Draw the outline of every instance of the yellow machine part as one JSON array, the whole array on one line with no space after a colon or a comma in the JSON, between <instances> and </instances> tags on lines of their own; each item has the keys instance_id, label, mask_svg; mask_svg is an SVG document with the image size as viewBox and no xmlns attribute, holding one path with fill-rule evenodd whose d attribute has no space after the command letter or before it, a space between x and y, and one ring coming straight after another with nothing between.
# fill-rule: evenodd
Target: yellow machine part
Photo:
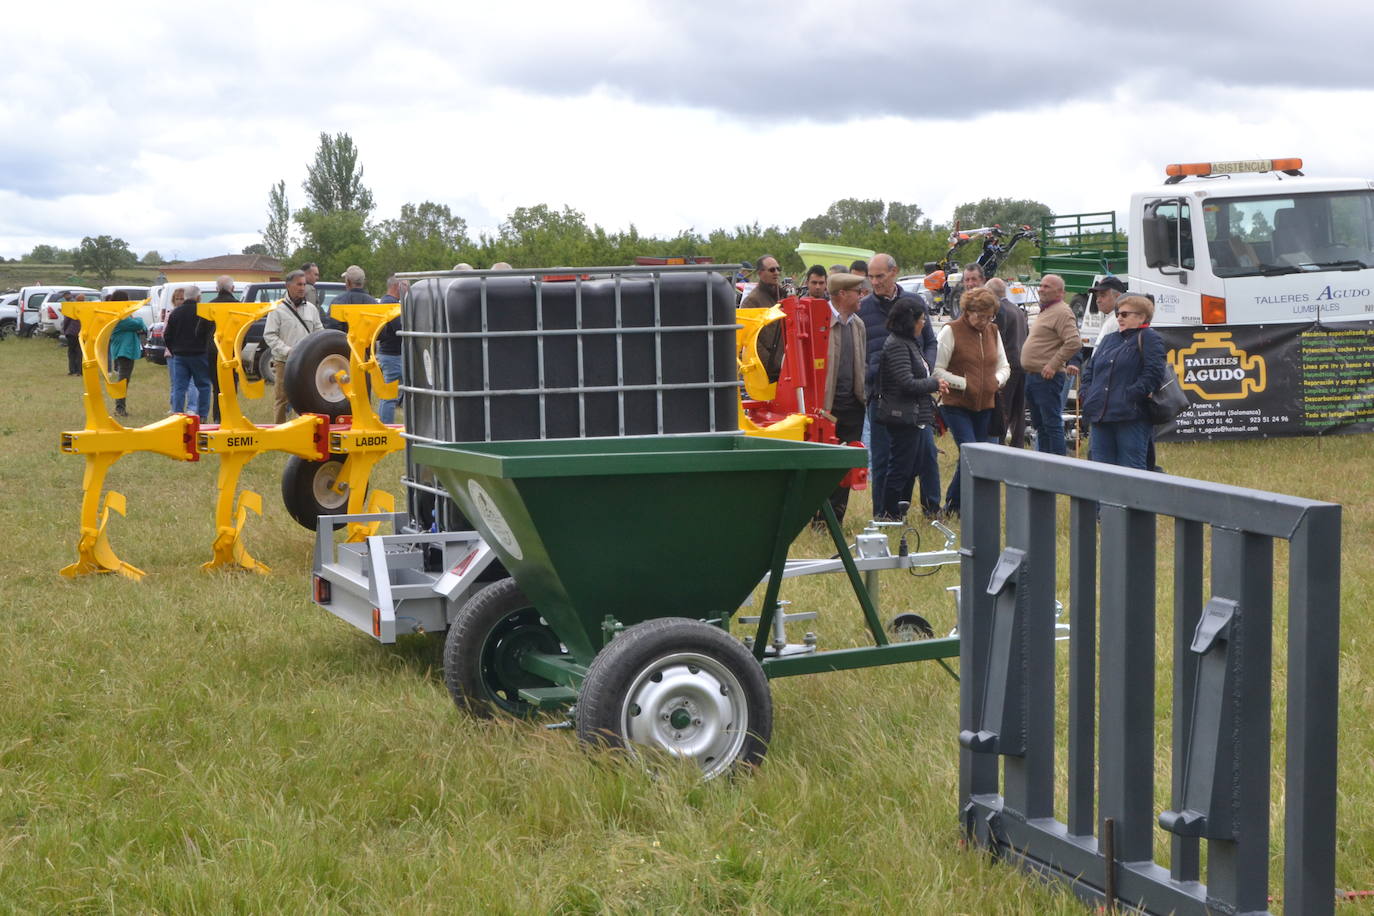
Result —
<instances>
[{"instance_id":1,"label":"yellow machine part","mask_svg":"<svg viewBox=\"0 0 1374 916\"><path fill-rule=\"evenodd\" d=\"M767 352L760 352L760 334L777 322L783 321L786 316L782 309L776 305L768 308L738 309L736 313L737 322L740 326L737 330L737 354L740 376L744 383L744 389L749 398L760 401L772 401L776 396L776 381L769 379L768 365L771 354ZM777 334L781 329L781 324L771 332Z\"/></svg>"}]
</instances>

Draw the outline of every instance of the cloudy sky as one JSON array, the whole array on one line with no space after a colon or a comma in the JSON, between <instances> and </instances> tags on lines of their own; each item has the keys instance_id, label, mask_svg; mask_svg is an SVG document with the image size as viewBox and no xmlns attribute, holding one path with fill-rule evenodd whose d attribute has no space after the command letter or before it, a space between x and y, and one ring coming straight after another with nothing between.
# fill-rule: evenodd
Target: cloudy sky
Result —
<instances>
[{"instance_id":1,"label":"cloudy sky","mask_svg":"<svg viewBox=\"0 0 1374 916\"><path fill-rule=\"evenodd\" d=\"M793 226L843 197L880 198L918 204L935 220L946 220L957 204L986 197L1035 198L1062 212L1126 208L1131 190L1159 182L1169 161L1303 156L1309 174L1374 176L1374 67L1367 62L1374 4L1326 0L1120 3L1109 0L984 0L976 4L623 0L354 4L279 1L56 3L7 6L0 70L0 256L17 257L41 242L73 246L85 235L115 234L136 250L189 259L236 251L260 238L270 185L284 178L293 208L305 204L301 184L321 131L351 134L378 206L373 218L393 217L404 202L446 203L472 227L493 229L517 205L570 205L599 225L662 234L750 224Z\"/></svg>"}]
</instances>

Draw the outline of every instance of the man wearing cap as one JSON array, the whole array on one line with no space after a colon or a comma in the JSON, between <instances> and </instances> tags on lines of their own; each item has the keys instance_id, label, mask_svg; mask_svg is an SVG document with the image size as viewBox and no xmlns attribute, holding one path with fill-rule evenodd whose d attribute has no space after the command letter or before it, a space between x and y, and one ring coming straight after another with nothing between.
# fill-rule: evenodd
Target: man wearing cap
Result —
<instances>
[{"instance_id":1,"label":"man wearing cap","mask_svg":"<svg viewBox=\"0 0 1374 916\"><path fill-rule=\"evenodd\" d=\"M740 304L740 308L768 308L776 304L782 297L780 279L780 265L776 258L765 254L759 259L758 274L758 283Z\"/></svg>"},{"instance_id":2,"label":"man wearing cap","mask_svg":"<svg viewBox=\"0 0 1374 916\"><path fill-rule=\"evenodd\" d=\"M910 300L913 306L925 307L919 297L897 285L898 265L891 255L880 253L874 255L867 264L867 279L873 291L860 300L858 316L863 320L867 337L865 382L868 390L872 390L876 383L880 358L887 335L886 318L893 304L903 298ZM870 406L865 423L866 436L864 440L870 449L870 492L875 498L874 514L878 514L886 481L886 473L891 445L890 433L885 425L874 421L873 414L876 407ZM917 473L920 483L921 505L938 505L942 496L937 461L928 461L918 466ZM937 358L937 338L930 321L925 321L919 343L928 366L934 366Z\"/></svg>"},{"instance_id":3,"label":"man wearing cap","mask_svg":"<svg viewBox=\"0 0 1374 916\"><path fill-rule=\"evenodd\" d=\"M867 336L864 322L858 314L864 277L846 273L831 275L827 281L831 311L824 407L834 418L836 426L836 438L842 443L861 440L865 416L865 379ZM843 521L849 497L849 488L840 486L830 495L830 503L838 520Z\"/></svg>"},{"instance_id":4,"label":"man wearing cap","mask_svg":"<svg viewBox=\"0 0 1374 916\"><path fill-rule=\"evenodd\" d=\"M1101 343L1108 335L1119 330L1119 325L1115 312L1117 302L1127 291L1126 284L1117 276L1107 276L1090 288L1094 296L1094 302L1099 313L1103 315L1102 323L1094 348L1094 353L1097 353L1096 345Z\"/></svg>"}]
</instances>

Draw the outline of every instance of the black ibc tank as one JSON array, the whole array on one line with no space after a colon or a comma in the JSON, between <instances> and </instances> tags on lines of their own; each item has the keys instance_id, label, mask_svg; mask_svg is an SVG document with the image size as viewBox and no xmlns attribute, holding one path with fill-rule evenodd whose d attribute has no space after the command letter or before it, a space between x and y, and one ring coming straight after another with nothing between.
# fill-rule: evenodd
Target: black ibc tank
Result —
<instances>
[{"instance_id":1,"label":"black ibc tank","mask_svg":"<svg viewBox=\"0 0 1374 916\"><path fill-rule=\"evenodd\" d=\"M494 276L426 279L413 286L406 314L407 429L412 435L440 441L481 441L735 431L738 427L733 288L720 273L696 272L549 281L529 276Z\"/></svg>"},{"instance_id":2,"label":"black ibc tank","mask_svg":"<svg viewBox=\"0 0 1374 916\"><path fill-rule=\"evenodd\" d=\"M738 431L738 380L735 346L735 292L720 273L699 270L678 272L623 271L610 274L603 268L595 280L581 274L560 282L526 274L475 274L469 278L430 277L413 283L403 313L405 420L408 439L458 442ZM450 500L441 498L432 473L407 459L410 514L424 529L459 530L471 527Z\"/></svg>"}]
</instances>

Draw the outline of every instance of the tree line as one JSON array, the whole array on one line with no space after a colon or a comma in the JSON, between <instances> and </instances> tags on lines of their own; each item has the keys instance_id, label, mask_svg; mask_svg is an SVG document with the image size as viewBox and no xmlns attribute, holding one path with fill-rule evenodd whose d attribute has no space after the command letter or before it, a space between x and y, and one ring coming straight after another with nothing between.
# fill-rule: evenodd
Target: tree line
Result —
<instances>
[{"instance_id":1,"label":"tree line","mask_svg":"<svg viewBox=\"0 0 1374 916\"><path fill-rule=\"evenodd\" d=\"M357 147L346 133L322 135L302 186L307 205L292 211L283 180L269 190L267 227L250 251L277 256L292 265L315 261L326 279L337 277L350 263L364 267L374 288L395 272L450 269L460 262L482 269L503 261L518 267L573 267L632 264L636 257L709 257L719 263L755 262L765 253L778 258L786 273L799 277L806 268L794 250L803 240L889 252L907 272L916 273L945 254L951 224L936 224L915 203L845 198L795 227L747 225L701 233L689 228L669 237L641 234L634 225L615 232L587 222L584 213L567 205L558 209L543 203L514 209L493 233L471 234L466 220L444 204L428 201L405 203L394 218L373 220L374 199L366 185ZM955 208L952 224L968 229L996 224L1010 230L1025 224L1037 228L1051 208L1034 200L987 198ZM1031 250L1017 250L1008 268L1025 271Z\"/></svg>"}]
</instances>

